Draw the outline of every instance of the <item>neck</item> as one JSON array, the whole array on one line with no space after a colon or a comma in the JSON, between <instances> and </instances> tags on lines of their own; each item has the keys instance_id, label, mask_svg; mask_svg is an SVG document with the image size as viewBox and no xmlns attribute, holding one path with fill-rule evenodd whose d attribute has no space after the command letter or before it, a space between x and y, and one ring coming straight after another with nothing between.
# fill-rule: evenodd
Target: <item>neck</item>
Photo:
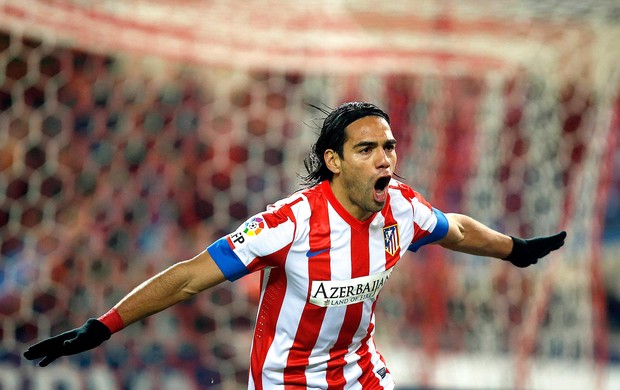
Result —
<instances>
[{"instance_id":1,"label":"neck","mask_svg":"<svg viewBox=\"0 0 620 390\"><path fill-rule=\"evenodd\" d=\"M340 205L346 212L359 221L365 221L369 218L375 214L375 213L364 210L354 203L353 203L348 195L349 188L348 190L340 181L334 180L329 181L329 185L335 198Z\"/></svg>"}]
</instances>

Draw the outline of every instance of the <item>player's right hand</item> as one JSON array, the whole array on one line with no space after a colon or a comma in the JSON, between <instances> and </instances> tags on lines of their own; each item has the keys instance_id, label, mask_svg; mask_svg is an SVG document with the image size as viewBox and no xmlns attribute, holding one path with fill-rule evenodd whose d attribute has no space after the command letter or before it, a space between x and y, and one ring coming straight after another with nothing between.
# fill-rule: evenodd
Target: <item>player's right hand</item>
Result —
<instances>
[{"instance_id":1,"label":"player's right hand","mask_svg":"<svg viewBox=\"0 0 620 390\"><path fill-rule=\"evenodd\" d=\"M37 364L41 367L44 367L59 357L63 356L77 354L95 348L111 337L111 333L107 326L96 319L92 318L87 320L85 324L80 327L60 334L42 341L32 346L23 354L26 359L30 360L43 359Z\"/></svg>"}]
</instances>

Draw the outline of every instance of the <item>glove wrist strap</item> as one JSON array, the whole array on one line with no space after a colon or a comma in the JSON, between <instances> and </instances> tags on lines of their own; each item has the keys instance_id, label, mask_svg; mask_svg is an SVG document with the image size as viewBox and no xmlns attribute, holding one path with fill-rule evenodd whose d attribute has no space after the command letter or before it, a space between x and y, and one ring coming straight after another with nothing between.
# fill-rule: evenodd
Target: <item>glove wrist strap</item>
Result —
<instances>
[{"instance_id":1,"label":"glove wrist strap","mask_svg":"<svg viewBox=\"0 0 620 390\"><path fill-rule=\"evenodd\" d=\"M517 260L524 255L525 248L527 244L526 240L523 239L518 237L510 236L513 242L513 247L510 254L502 260L514 261L512 260Z\"/></svg>"},{"instance_id":2,"label":"glove wrist strap","mask_svg":"<svg viewBox=\"0 0 620 390\"><path fill-rule=\"evenodd\" d=\"M111 308L109 311L97 319L106 326L107 326L111 333L113 334L119 331L124 328L124 324L122 319L115 308Z\"/></svg>"}]
</instances>

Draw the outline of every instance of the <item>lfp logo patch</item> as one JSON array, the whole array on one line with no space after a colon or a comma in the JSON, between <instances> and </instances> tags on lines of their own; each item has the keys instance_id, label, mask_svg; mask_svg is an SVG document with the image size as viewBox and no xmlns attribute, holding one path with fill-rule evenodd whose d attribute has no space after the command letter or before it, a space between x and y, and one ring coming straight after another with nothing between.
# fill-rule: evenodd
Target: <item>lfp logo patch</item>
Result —
<instances>
[{"instance_id":1,"label":"lfp logo patch","mask_svg":"<svg viewBox=\"0 0 620 390\"><path fill-rule=\"evenodd\" d=\"M249 236L255 236L259 234L264 228L265 227L264 220L259 217L255 217L251 220L246 222L245 225L244 233Z\"/></svg>"},{"instance_id":2,"label":"lfp logo patch","mask_svg":"<svg viewBox=\"0 0 620 390\"><path fill-rule=\"evenodd\" d=\"M386 252L392 256L397 252L400 246L399 238L398 225L394 225L383 228L383 232Z\"/></svg>"}]
</instances>

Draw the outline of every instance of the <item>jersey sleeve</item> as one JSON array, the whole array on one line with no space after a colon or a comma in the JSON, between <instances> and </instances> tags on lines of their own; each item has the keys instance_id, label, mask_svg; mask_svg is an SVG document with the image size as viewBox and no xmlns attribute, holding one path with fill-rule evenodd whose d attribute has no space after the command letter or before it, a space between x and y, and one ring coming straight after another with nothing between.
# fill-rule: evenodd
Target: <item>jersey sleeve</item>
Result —
<instances>
[{"instance_id":1,"label":"jersey sleeve","mask_svg":"<svg viewBox=\"0 0 620 390\"><path fill-rule=\"evenodd\" d=\"M231 281L238 279L250 273L267 267L280 265L283 261L286 254L286 249L290 247L294 237L295 227L294 218L285 210L279 209L272 211L258 214L250 218L233 232L219 239L209 246L207 250L226 278Z\"/></svg>"},{"instance_id":2,"label":"jersey sleeve","mask_svg":"<svg viewBox=\"0 0 620 390\"><path fill-rule=\"evenodd\" d=\"M421 247L428 244L435 242L445 237L448 231L449 224L447 219L443 212L433 207L431 210L435 220L435 225L430 231L426 231L426 234L422 234L420 238L416 239L409 245L408 250L415 252Z\"/></svg>"},{"instance_id":3,"label":"jersey sleeve","mask_svg":"<svg viewBox=\"0 0 620 390\"><path fill-rule=\"evenodd\" d=\"M443 212L435 208L418 193L414 191L414 195L411 199L413 210L413 214L415 230L413 239L407 249L414 252L423 246L437 241L445 237L448 232L449 224L447 218Z\"/></svg>"}]
</instances>

